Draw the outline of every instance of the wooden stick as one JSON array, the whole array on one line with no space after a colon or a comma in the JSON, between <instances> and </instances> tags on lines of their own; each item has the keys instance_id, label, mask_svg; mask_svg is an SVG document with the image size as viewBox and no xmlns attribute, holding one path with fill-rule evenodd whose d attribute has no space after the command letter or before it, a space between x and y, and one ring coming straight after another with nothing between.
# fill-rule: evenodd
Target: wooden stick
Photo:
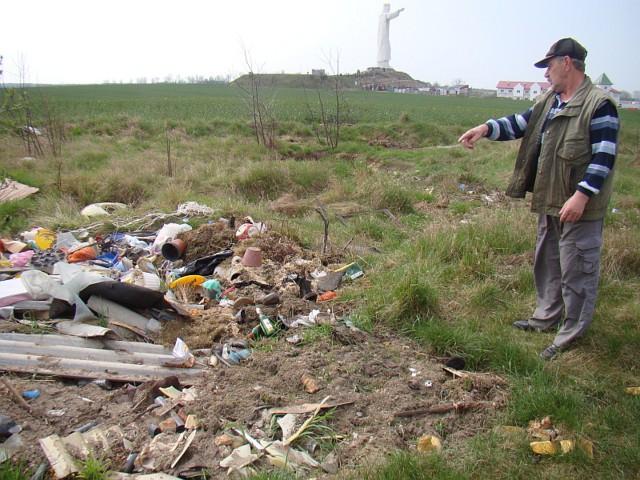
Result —
<instances>
[{"instance_id":1,"label":"wooden stick","mask_svg":"<svg viewBox=\"0 0 640 480\"><path fill-rule=\"evenodd\" d=\"M449 405L432 407L423 409L396 412L393 416L400 417L405 417L424 414L429 414L446 413L454 410L457 413L462 413L470 409L474 408L487 406L487 403L477 402L460 402Z\"/></svg>"},{"instance_id":2,"label":"wooden stick","mask_svg":"<svg viewBox=\"0 0 640 480\"><path fill-rule=\"evenodd\" d=\"M22 397L9 382L5 377L0 377L0 379L10 393L14 396L15 400L31 414L33 414L32 408Z\"/></svg>"},{"instance_id":3,"label":"wooden stick","mask_svg":"<svg viewBox=\"0 0 640 480\"><path fill-rule=\"evenodd\" d=\"M325 256L327 248L329 229L329 221L325 213L324 209L321 204L320 206L316 206L316 210L321 217L323 221L324 225L324 232L321 256Z\"/></svg>"}]
</instances>

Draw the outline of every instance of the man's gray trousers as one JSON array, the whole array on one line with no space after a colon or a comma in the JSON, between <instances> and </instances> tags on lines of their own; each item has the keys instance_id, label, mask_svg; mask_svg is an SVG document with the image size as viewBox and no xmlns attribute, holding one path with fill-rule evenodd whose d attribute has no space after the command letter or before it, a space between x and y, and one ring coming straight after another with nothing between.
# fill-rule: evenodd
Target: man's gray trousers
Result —
<instances>
[{"instance_id":1,"label":"man's gray trousers","mask_svg":"<svg viewBox=\"0 0 640 480\"><path fill-rule=\"evenodd\" d=\"M534 279L537 292L537 306L529 322L532 327L545 331L561 326L553 342L559 347L563 347L583 335L591 322L597 297L600 263L600 254L602 242L603 220L561 223L558 217L539 214L537 240L534 263Z\"/></svg>"}]
</instances>

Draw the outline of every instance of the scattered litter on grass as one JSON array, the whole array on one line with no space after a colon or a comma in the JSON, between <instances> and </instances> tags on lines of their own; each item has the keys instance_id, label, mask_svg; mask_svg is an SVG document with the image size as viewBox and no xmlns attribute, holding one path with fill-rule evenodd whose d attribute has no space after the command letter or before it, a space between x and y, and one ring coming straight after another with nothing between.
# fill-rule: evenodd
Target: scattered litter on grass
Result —
<instances>
[{"instance_id":1,"label":"scattered litter on grass","mask_svg":"<svg viewBox=\"0 0 640 480\"><path fill-rule=\"evenodd\" d=\"M210 220L193 229L182 219L193 214L211 216L215 212L193 203L179 215L153 214L123 224L117 217L119 209L107 213L117 232L102 232L100 222L72 232L35 228L18 240L4 239L3 268L0 330L0 369L15 373L16 392L39 391L41 396L27 401L18 393L6 410L17 425L29 423L28 431L10 433L3 445L22 442L26 446L11 450L11 455L23 455L34 465L42 460L43 447L33 449L40 439L53 452L64 452L55 436L65 439L71 428L108 431L112 426L120 428L119 438L106 452L109 461L126 473L189 476L205 468L216 478L229 472L279 467L303 476L338 473L400 447L413 445L432 430L433 417L447 416L461 439L472 436L503 403L507 392L502 380L466 372L451 376L429 357L411 358L401 340L379 331L376 336L358 329L350 317L350 303L342 299L341 292L366 274L359 263L335 257L321 257L273 231L266 222L228 216ZM71 265L69 255L85 248L93 251ZM429 415L416 414L426 404L445 408ZM406 373L411 367L425 376L414 384ZM24 260L14 254L32 252L22 267L11 263ZM413 414L404 417L393 414L397 410ZM71 470L75 457L62 465Z\"/></svg>"}]
</instances>

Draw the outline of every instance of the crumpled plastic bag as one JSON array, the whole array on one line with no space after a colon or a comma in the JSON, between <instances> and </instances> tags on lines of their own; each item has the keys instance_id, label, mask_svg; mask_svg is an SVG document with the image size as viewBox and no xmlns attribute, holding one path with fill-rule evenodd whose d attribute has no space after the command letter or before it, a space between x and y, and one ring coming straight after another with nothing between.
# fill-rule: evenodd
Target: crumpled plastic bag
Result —
<instances>
[{"instance_id":1,"label":"crumpled plastic bag","mask_svg":"<svg viewBox=\"0 0 640 480\"><path fill-rule=\"evenodd\" d=\"M46 273L39 270L30 270L22 273L20 279L31 297L36 300L45 300L51 297L66 301L68 303L76 306L74 321L79 322L88 319L94 319L95 316L78 295L65 286L59 283L52 277Z\"/></svg>"},{"instance_id":2,"label":"crumpled plastic bag","mask_svg":"<svg viewBox=\"0 0 640 480\"><path fill-rule=\"evenodd\" d=\"M32 257L37 253L33 250L26 250L21 252L10 255L9 259L13 267L23 267L27 266L30 262Z\"/></svg>"},{"instance_id":3,"label":"crumpled plastic bag","mask_svg":"<svg viewBox=\"0 0 640 480\"><path fill-rule=\"evenodd\" d=\"M237 239L241 241L258 234L265 233L268 229L266 224L262 222L254 222L252 218L248 216L249 217L245 217L245 223L241 224L238 228L235 233Z\"/></svg>"}]
</instances>

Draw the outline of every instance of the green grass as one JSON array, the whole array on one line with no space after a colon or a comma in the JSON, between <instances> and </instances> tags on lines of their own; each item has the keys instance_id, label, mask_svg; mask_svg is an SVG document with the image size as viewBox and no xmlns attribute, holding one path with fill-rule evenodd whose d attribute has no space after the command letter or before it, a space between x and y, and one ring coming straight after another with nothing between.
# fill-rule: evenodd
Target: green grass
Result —
<instances>
[{"instance_id":1,"label":"green grass","mask_svg":"<svg viewBox=\"0 0 640 480\"><path fill-rule=\"evenodd\" d=\"M23 480L31 475L31 473L27 467L24 462L12 462L7 460L0 465L0 479L5 480Z\"/></svg>"},{"instance_id":2,"label":"green grass","mask_svg":"<svg viewBox=\"0 0 640 480\"><path fill-rule=\"evenodd\" d=\"M96 458L92 456L89 456L81 462L78 478L84 480L107 480L110 476L110 463L103 458Z\"/></svg>"},{"instance_id":3,"label":"green grass","mask_svg":"<svg viewBox=\"0 0 640 480\"><path fill-rule=\"evenodd\" d=\"M425 479L450 480L458 480L465 477L458 470L449 466L447 461L443 455L435 454L427 455L403 451L399 451L390 455L384 464L361 468L358 473L348 478L355 480L375 480L379 479L392 480L420 480Z\"/></svg>"}]
</instances>

